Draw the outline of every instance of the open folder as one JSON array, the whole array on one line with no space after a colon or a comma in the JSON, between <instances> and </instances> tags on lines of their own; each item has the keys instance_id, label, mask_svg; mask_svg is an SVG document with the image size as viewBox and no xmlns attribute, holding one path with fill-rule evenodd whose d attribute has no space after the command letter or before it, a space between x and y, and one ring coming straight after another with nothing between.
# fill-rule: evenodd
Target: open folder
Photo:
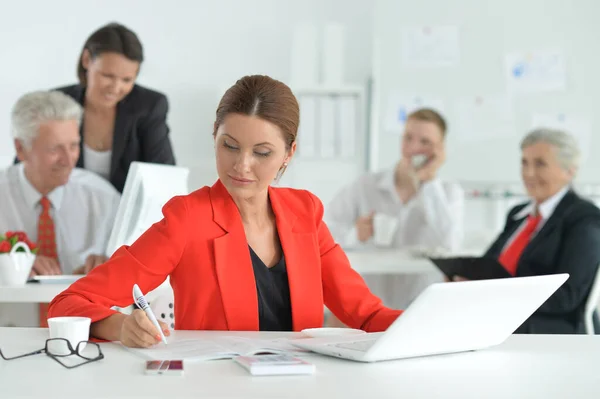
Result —
<instances>
[{"instance_id":1,"label":"open folder","mask_svg":"<svg viewBox=\"0 0 600 399\"><path fill-rule=\"evenodd\" d=\"M451 280L456 276L460 276L470 280L479 280L505 278L512 277L504 267L494 258L475 257L455 257L451 258L428 258Z\"/></svg>"}]
</instances>

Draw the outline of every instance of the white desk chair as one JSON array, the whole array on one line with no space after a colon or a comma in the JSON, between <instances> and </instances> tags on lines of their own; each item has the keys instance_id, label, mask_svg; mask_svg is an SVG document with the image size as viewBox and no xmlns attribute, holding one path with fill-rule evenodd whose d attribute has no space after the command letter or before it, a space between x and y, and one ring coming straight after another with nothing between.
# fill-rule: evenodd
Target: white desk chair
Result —
<instances>
[{"instance_id":1,"label":"white desk chair","mask_svg":"<svg viewBox=\"0 0 600 399\"><path fill-rule=\"evenodd\" d=\"M589 335L593 335L596 333L600 333L600 331L596 332L594 328L593 317L594 311L597 310L600 299L600 266L599 266L593 283L589 294L586 302L584 314L585 325L586 333Z\"/></svg>"}]
</instances>

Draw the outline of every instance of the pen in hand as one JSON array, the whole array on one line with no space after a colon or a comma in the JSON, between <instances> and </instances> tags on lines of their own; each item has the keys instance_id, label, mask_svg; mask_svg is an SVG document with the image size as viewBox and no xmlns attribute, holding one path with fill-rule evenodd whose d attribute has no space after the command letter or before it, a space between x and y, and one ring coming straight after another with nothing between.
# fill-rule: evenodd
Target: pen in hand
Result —
<instances>
[{"instance_id":1,"label":"pen in hand","mask_svg":"<svg viewBox=\"0 0 600 399\"><path fill-rule=\"evenodd\" d=\"M167 345L167 341L162 329L155 316L148 304L138 285L134 283L133 289L133 293L134 303L136 303L140 309L144 311L150 320L159 332L163 343Z\"/></svg>"}]
</instances>

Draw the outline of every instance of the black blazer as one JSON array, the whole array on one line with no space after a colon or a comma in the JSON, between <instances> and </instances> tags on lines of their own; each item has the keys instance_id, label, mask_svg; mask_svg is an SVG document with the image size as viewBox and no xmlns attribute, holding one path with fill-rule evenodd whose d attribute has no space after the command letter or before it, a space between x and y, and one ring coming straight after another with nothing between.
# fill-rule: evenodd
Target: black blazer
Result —
<instances>
[{"instance_id":1,"label":"black blazer","mask_svg":"<svg viewBox=\"0 0 600 399\"><path fill-rule=\"evenodd\" d=\"M517 266L516 277L568 273L571 277L514 333L555 334L585 334L584 315L584 308L600 263L600 210L592 203L581 198L572 191L568 191L550 217L524 250ZM521 224L525 218L515 219L515 215L528 204L522 204L513 208L509 213L504 230L483 256L499 258L503 247ZM600 325L597 314L593 314L596 331Z\"/></svg>"},{"instance_id":2,"label":"black blazer","mask_svg":"<svg viewBox=\"0 0 600 399\"><path fill-rule=\"evenodd\" d=\"M114 130L111 166L109 180L118 191L122 192L131 162L135 161L175 165L175 159L169 137L169 129L166 123L166 117L168 109L168 100L164 94L134 84L133 90L122 100L118 103ZM85 88L80 85L74 85L55 89L72 97L83 106L85 97ZM82 150L76 167L84 168L83 137L83 122L80 130Z\"/></svg>"}]
</instances>

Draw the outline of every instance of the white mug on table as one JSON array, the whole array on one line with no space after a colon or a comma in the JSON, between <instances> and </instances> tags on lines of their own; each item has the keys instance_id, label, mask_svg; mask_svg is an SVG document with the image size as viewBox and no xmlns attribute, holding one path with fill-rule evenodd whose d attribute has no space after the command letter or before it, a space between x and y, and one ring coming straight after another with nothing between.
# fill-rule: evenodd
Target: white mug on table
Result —
<instances>
[{"instance_id":1,"label":"white mug on table","mask_svg":"<svg viewBox=\"0 0 600 399\"><path fill-rule=\"evenodd\" d=\"M56 317L48 319L49 333L49 338L63 338L68 340L74 350L76 350L79 343L83 341L88 341L90 332L91 319L86 317ZM48 348L51 353L59 355L66 355L71 354L65 344L58 342L50 342ZM80 351L84 349L86 344L84 343L79 347Z\"/></svg>"}]
</instances>

